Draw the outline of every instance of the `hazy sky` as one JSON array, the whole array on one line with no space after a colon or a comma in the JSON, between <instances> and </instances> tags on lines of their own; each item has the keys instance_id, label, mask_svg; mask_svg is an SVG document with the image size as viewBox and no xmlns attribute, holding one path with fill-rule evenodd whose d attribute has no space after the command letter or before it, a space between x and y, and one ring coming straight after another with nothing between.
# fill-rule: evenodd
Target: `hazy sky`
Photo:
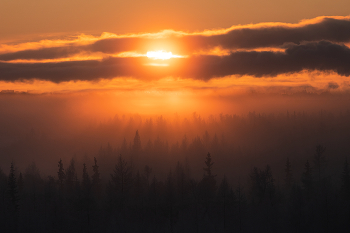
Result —
<instances>
[{"instance_id":1,"label":"hazy sky","mask_svg":"<svg viewBox=\"0 0 350 233\"><path fill-rule=\"evenodd\" d=\"M280 0L270 0L266 1L252 0L241 1L231 0L179 0L175 1L163 0L132 0L128 1L112 0L62 0L58 1L38 0L31 1L25 0L1 0L0 5L0 39L9 39L26 35L33 37L45 34L78 33L100 34L102 32L123 33L154 32L165 29L181 30L190 32L208 29L226 28L232 25L265 22L282 22L295 23L303 19L312 18L319 16L332 15L344 16L349 14L350 2L346 0L298 0L294 1Z\"/></svg>"},{"instance_id":2,"label":"hazy sky","mask_svg":"<svg viewBox=\"0 0 350 233\"><path fill-rule=\"evenodd\" d=\"M329 111L336 115L350 110L350 0L299 0L295 1L275 0L264 1L252 0L239 1L229 0L197 0L193 1L143 0L118 1L114 0L0 0L0 138L3 145L26 135L33 129L40 131L40 135L59 135L63 137L77 133L92 122L102 122L116 116L139 114L145 116L183 117L192 116L194 112L202 117L219 116L223 114L272 113ZM153 59L149 54L161 50L159 56L166 59Z\"/></svg>"},{"instance_id":3,"label":"hazy sky","mask_svg":"<svg viewBox=\"0 0 350 233\"><path fill-rule=\"evenodd\" d=\"M216 113L233 113L232 100L239 96L257 93L280 95L297 95L301 93L345 95L350 95L350 76L350 20L349 16L350 2L345 0L327 1L258 1L254 0L242 1L217 0L213 1L162 1L158 0L146 1L115 1L69 0L53 1L1 0L0 5L0 91L4 94L12 91L36 94L49 93L62 94L84 92L89 101L83 106L89 106L92 99L94 106L103 105L98 99L109 99L105 108L109 110L115 108L110 93L117 96L118 101L123 100L123 109L118 104L118 110L135 113L161 114L165 111L179 112L185 108L187 112L202 111L206 106L207 100L215 100ZM148 52L163 50L162 57L170 55L169 59L153 59L148 56ZM107 97L96 97L96 93L108 92ZM206 109L207 114L213 109Z\"/></svg>"}]
</instances>

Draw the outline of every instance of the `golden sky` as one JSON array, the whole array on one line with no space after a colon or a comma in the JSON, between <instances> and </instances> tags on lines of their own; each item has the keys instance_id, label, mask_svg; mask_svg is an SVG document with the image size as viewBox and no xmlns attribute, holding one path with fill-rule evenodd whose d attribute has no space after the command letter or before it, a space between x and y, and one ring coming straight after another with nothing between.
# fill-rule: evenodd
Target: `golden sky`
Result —
<instances>
[{"instance_id":1,"label":"golden sky","mask_svg":"<svg viewBox=\"0 0 350 233\"><path fill-rule=\"evenodd\" d=\"M43 1L6 0L0 2L0 90L4 94L24 92L33 95L47 93L65 94L74 93L107 93L118 96L118 102L127 98L132 105L126 103L123 109L127 112L162 113L159 109L169 109L163 111L203 111L203 99L216 99L214 106L218 108L217 112L227 111L227 103L235 97L252 93L291 95L302 93L311 93L316 94L329 93L338 95L349 93L350 87L349 77L350 73L350 18L346 9L350 8L349 1L230 1L76 1Z\"/></svg>"},{"instance_id":2,"label":"golden sky","mask_svg":"<svg viewBox=\"0 0 350 233\"><path fill-rule=\"evenodd\" d=\"M293 1L277 0L260 1L256 0L237 1L233 0L180 0L176 1L162 0L132 0L128 1L112 0L62 0L58 1L36 0L31 1L25 0L1 0L0 5L0 39L10 39L14 37L23 38L23 35L39 36L47 34L58 35L62 33L76 33L99 34L104 31L118 34L148 32L157 32L165 29L169 29L193 32L210 29L227 28L233 25L266 22L279 22L296 23L301 20L322 16L336 15L343 16L349 14L350 3L346 0L297 0Z\"/></svg>"}]
</instances>

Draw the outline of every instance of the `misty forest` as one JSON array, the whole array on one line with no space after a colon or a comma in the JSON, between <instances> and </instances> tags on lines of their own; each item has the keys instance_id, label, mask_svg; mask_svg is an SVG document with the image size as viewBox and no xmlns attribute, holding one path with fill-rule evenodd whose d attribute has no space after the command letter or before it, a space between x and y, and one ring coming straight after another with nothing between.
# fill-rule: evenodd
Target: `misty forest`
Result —
<instances>
[{"instance_id":1,"label":"misty forest","mask_svg":"<svg viewBox=\"0 0 350 233\"><path fill-rule=\"evenodd\" d=\"M59 126L50 132L44 130L49 127L29 119L26 123L29 127L16 126L18 122L3 127L0 148L0 220L1 232L222 232L347 232L350 226L350 170L348 158L350 154L350 111L335 113L324 111L309 113L301 111L269 114L250 113L243 115L220 115L204 118L194 113L191 117L168 119L164 117L118 116L103 122L93 123L74 133Z\"/></svg>"}]
</instances>

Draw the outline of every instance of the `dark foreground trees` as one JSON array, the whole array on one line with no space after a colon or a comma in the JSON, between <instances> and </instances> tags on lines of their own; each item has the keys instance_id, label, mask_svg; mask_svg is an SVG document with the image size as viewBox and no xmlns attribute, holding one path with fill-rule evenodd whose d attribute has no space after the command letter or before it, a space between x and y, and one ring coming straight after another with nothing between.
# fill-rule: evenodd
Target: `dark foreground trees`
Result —
<instances>
[{"instance_id":1,"label":"dark foreground trees","mask_svg":"<svg viewBox=\"0 0 350 233\"><path fill-rule=\"evenodd\" d=\"M226 174L221 177L215 175L219 158L208 153L203 155L203 162L199 165L204 175L199 179L192 177L189 168L179 161L162 176L158 176L151 163L140 170L132 166L129 157L118 156L108 179L102 179L97 157L91 164L81 164L72 159L65 170L64 161L60 159L54 176L43 178L35 164L30 164L23 174L11 163L10 171L7 176L0 171L1 216L0 220L2 232L170 232L334 232L342 232L349 227L350 209L350 172L347 160L342 164L342 171L337 178L339 186L334 185L332 180L322 168L322 159L325 152L317 147L313 164L306 159L299 176L295 172L295 166L287 159L285 164L281 164L280 178L269 165L254 167L245 177L248 181L233 182ZM232 169L237 168L232 163Z\"/></svg>"}]
</instances>

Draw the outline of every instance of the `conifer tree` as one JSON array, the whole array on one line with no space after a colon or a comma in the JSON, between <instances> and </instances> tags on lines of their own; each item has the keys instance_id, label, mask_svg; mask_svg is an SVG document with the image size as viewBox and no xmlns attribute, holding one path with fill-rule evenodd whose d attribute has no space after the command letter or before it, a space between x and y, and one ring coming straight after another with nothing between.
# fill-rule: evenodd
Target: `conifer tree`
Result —
<instances>
[{"instance_id":1,"label":"conifer tree","mask_svg":"<svg viewBox=\"0 0 350 233\"><path fill-rule=\"evenodd\" d=\"M75 187L76 182L77 180L77 176L75 168L75 160L73 159L72 158L69 166L66 171L66 182L67 190L68 192L72 192Z\"/></svg>"},{"instance_id":2,"label":"conifer tree","mask_svg":"<svg viewBox=\"0 0 350 233\"><path fill-rule=\"evenodd\" d=\"M142 204L144 191L144 177L142 176L141 175L139 171L137 171L137 173L133 183L134 183L133 185L134 191L133 195L135 199L136 202L138 202L138 204Z\"/></svg>"},{"instance_id":3,"label":"conifer tree","mask_svg":"<svg viewBox=\"0 0 350 233\"><path fill-rule=\"evenodd\" d=\"M342 182L341 187L341 194L344 200L350 200L350 172L349 165L347 160L346 158L344 165L343 171L341 175L341 180Z\"/></svg>"},{"instance_id":4,"label":"conifer tree","mask_svg":"<svg viewBox=\"0 0 350 233\"><path fill-rule=\"evenodd\" d=\"M154 211L154 215L157 215L158 195L157 184L157 180L155 176L154 176L150 185L150 197Z\"/></svg>"},{"instance_id":5,"label":"conifer tree","mask_svg":"<svg viewBox=\"0 0 350 233\"><path fill-rule=\"evenodd\" d=\"M16 179L14 165L12 161L11 163L10 172L8 178L8 191L11 203L14 208L15 212L17 212L19 208L19 200L18 191L18 187Z\"/></svg>"},{"instance_id":6,"label":"conifer tree","mask_svg":"<svg viewBox=\"0 0 350 233\"><path fill-rule=\"evenodd\" d=\"M175 172L176 184L177 191L180 196L182 202L184 199L187 187L187 178L185 174L184 169L181 163L179 161L176 166Z\"/></svg>"},{"instance_id":7,"label":"conifer tree","mask_svg":"<svg viewBox=\"0 0 350 233\"><path fill-rule=\"evenodd\" d=\"M293 178L292 173L291 166L288 156L287 159L285 169L285 186L287 190L290 190L292 186Z\"/></svg>"},{"instance_id":8,"label":"conifer tree","mask_svg":"<svg viewBox=\"0 0 350 233\"><path fill-rule=\"evenodd\" d=\"M272 206L275 194L275 189L274 180L272 176L271 169L269 165L267 165L265 169L266 170L261 170L256 167L255 166L250 175L251 185L251 194L252 202L261 204L265 198L268 198Z\"/></svg>"},{"instance_id":9,"label":"conifer tree","mask_svg":"<svg viewBox=\"0 0 350 233\"><path fill-rule=\"evenodd\" d=\"M305 170L302 175L302 179L301 179L304 190L306 194L307 199L311 198L311 196L313 185L313 183L312 170L309 162L308 159L305 165Z\"/></svg>"},{"instance_id":10,"label":"conifer tree","mask_svg":"<svg viewBox=\"0 0 350 233\"><path fill-rule=\"evenodd\" d=\"M84 208L87 212L87 220L88 226L90 223L90 212L91 198L90 194L91 190L91 182L89 176L87 172L86 164L84 162L83 167L82 183L83 193L83 210Z\"/></svg>"},{"instance_id":11,"label":"conifer tree","mask_svg":"<svg viewBox=\"0 0 350 233\"><path fill-rule=\"evenodd\" d=\"M205 165L207 165L202 169L206 172L206 176L211 177L212 177L212 167L214 163L213 164L212 159L210 153L208 153L205 161Z\"/></svg>"},{"instance_id":12,"label":"conifer tree","mask_svg":"<svg viewBox=\"0 0 350 233\"><path fill-rule=\"evenodd\" d=\"M136 151L136 153L140 151L141 149L141 140L137 129L134 139L133 149L135 153Z\"/></svg>"},{"instance_id":13,"label":"conifer tree","mask_svg":"<svg viewBox=\"0 0 350 233\"><path fill-rule=\"evenodd\" d=\"M24 185L22 173L20 171L18 182L18 186L19 194L21 195L23 191L23 187Z\"/></svg>"},{"instance_id":14,"label":"conifer tree","mask_svg":"<svg viewBox=\"0 0 350 233\"><path fill-rule=\"evenodd\" d=\"M18 185L16 179L14 166L11 162L10 173L8 177L8 193L10 201L10 205L8 211L9 216L12 216L8 219L8 223L10 227L12 232L17 232L18 227L19 213L19 204Z\"/></svg>"},{"instance_id":15,"label":"conifer tree","mask_svg":"<svg viewBox=\"0 0 350 233\"><path fill-rule=\"evenodd\" d=\"M324 153L326 149L325 147L321 145L317 145L316 147L316 151L314 155L314 162L317 174L318 174L318 180L320 183L321 179L321 175L322 171L324 168L326 161L324 155Z\"/></svg>"},{"instance_id":16,"label":"conifer tree","mask_svg":"<svg viewBox=\"0 0 350 233\"><path fill-rule=\"evenodd\" d=\"M215 177L212 173L212 169L214 162L213 164L212 159L210 153L208 153L206 157L205 163L205 167L202 169L206 172L205 173L202 180L200 184L201 192L200 192L205 202L212 200L214 198L216 190L216 182Z\"/></svg>"},{"instance_id":17,"label":"conifer tree","mask_svg":"<svg viewBox=\"0 0 350 233\"><path fill-rule=\"evenodd\" d=\"M242 188L239 182L238 185L236 192L237 194L238 213L238 218L239 230L241 233L242 229L242 222L244 209L246 201Z\"/></svg>"},{"instance_id":18,"label":"conifer tree","mask_svg":"<svg viewBox=\"0 0 350 233\"><path fill-rule=\"evenodd\" d=\"M87 172L86 164L84 162L83 167L83 177L82 175L83 181L82 180L83 189L86 191L90 191L91 185L91 183L90 178Z\"/></svg>"},{"instance_id":19,"label":"conifer tree","mask_svg":"<svg viewBox=\"0 0 350 233\"><path fill-rule=\"evenodd\" d=\"M144 173L147 181L147 186L149 186L149 178L152 172L152 168L150 168L147 164L144 169Z\"/></svg>"},{"instance_id":20,"label":"conifer tree","mask_svg":"<svg viewBox=\"0 0 350 233\"><path fill-rule=\"evenodd\" d=\"M7 177L5 173L3 172L1 168L0 169L0 207L1 205L3 210L5 209L4 204L5 206L5 199L7 188ZM0 222L1 224L1 219Z\"/></svg>"},{"instance_id":21,"label":"conifer tree","mask_svg":"<svg viewBox=\"0 0 350 233\"><path fill-rule=\"evenodd\" d=\"M229 205L228 201L229 193L230 190L229 185L225 174L224 177L221 182L219 188L218 192L219 196L219 199L222 203L223 211L223 221L224 229L226 229L226 218L227 206Z\"/></svg>"},{"instance_id":22,"label":"conifer tree","mask_svg":"<svg viewBox=\"0 0 350 233\"><path fill-rule=\"evenodd\" d=\"M93 186L98 187L100 183L100 179L99 166L97 164L97 160L95 156L94 158L94 165L92 166L93 168L93 173L92 180Z\"/></svg>"},{"instance_id":23,"label":"conifer tree","mask_svg":"<svg viewBox=\"0 0 350 233\"><path fill-rule=\"evenodd\" d=\"M59 169L57 173L58 173L58 180L60 187L61 191L62 190L65 178L66 177L65 174L63 166L63 163L61 159L60 160L58 163L58 167Z\"/></svg>"},{"instance_id":24,"label":"conifer tree","mask_svg":"<svg viewBox=\"0 0 350 233\"><path fill-rule=\"evenodd\" d=\"M170 232L172 233L174 228L174 204L176 199L175 194L174 180L173 177L172 172L170 171L167 178L166 187L166 191L165 195L167 207L167 213L169 214L170 224Z\"/></svg>"},{"instance_id":25,"label":"conifer tree","mask_svg":"<svg viewBox=\"0 0 350 233\"><path fill-rule=\"evenodd\" d=\"M265 178L265 189L267 193L270 200L271 205L272 205L275 198L275 189L274 180L272 174L271 169L269 165L267 165L264 172Z\"/></svg>"},{"instance_id":26,"label":"conifer tree","mask_svg":"<svg viewBox=\"0 0 350 233\"><path fill-rule=\"evenodd\" d=\"M120 154L117 164L115 166L114 173L112 174L111 175L112 180L118 193L119 193L123 195L129 190L132 180L132 177L131 168L127 163L122 157Z\"/></svg>"},{"instance_id":27,"label":"conifer tree","mask_svg":"<svg viewBox=\"0 0 350 233\"><path fill-rule=\"evenodd\" d=\"M128 145L126 140L124 137L123 142L124 143L122 143L120 151L121 151L121 154L126 155L128 151Z\"/></svg>"}]
</instances>

